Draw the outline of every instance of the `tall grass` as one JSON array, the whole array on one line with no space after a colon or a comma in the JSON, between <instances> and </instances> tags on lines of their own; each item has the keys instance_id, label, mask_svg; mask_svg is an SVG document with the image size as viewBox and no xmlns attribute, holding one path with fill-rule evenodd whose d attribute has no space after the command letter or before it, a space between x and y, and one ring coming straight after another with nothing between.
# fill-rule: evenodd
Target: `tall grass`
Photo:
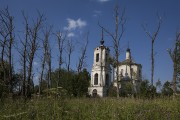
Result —
<instances>
[{"instance_id":1,"label":"tall grass","mask_svg":"<svg viewBox=\"0 0 180 120\"><path fill-rule=\"evenodd\" d=\"M3 120L167 120L176 120L180 119L180 99L173 99L175 100L165 98L163 99L146 100L138 99L123 98L119 99L113 98L91 99L87 99L83 98L79 99L56 99L50 98L48 99L35 99L25 102L20 100L16 101L6 100L5 103L1 103L0 112L0 119Z\"/></svg>"}]
</instances>

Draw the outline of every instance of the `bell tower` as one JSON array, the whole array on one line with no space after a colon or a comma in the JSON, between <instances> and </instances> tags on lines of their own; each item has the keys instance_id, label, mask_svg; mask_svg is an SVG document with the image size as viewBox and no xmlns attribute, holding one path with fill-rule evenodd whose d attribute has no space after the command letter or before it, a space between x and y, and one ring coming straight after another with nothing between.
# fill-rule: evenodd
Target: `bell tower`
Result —
<instances>
[{"instance_id":1,"label":"bell tower","mask_svg":"<svg viewBox=\"0 0 180 120\"><path fill-rule=\"evenodd\" d=\"M92 96L98 96L102 97L107 96L107 91L111 83L111 68L109 63L108 60L110 52L109 48L104 45L103 30L102 31L102 38L100 42L100 46L96 47L94 50L94 56L92 69L91 74L91 78L90 87L88 89L89 94Z\"/></svg>"}]
</instances>

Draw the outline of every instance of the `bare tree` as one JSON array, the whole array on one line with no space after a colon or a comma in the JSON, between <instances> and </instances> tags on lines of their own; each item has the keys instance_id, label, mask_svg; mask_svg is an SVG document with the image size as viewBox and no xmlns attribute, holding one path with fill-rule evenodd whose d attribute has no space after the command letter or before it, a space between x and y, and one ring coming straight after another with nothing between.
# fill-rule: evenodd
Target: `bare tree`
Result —
<instances>
[{"instance_id":1,"label":"bare tree","mask_svg":"<svg viewBox=\"0 0 180 120\"><path fill-rule=\"evenodd\" d=\"M85 64L85 58L87 57L86 54L88 43L88 38L89 32L87 35L87 39L86 37L85 43L81 49L81 54L79 58L77 69L78 73L81 72Z\"/></svg>"},{"instance_id":2,"label":"bare tree","mask_svg":"<svg viewBox=\"0 0 180 120\"><path fill-rule=\"evenodd\" d=\"M174 95L176 93L177 89L176 85L177 81L177 77L178 63L178 45L180 42L180 32L177 32L176 35L175 47L174 47L173 51L170 49L168 49L168 52L172 60L173 64L173 82L172 80L173 85L173 89Z\"/></svg>"},{"instance_id":3,"label":"bare tree","mask_svg":"<svg viewBox=\"0 0 180 120\"><path fill-rule=\"evenodd\" d=\"M59 31L57 32L55 33L57 34L55 34L57 38L58 47L59 57L58 55L59 59L58 62L59 60L59 64L58 68L59 66L58 70L59 68L58 75L57 87L59 87L59 82L61 78L61 69L63 62L63 56L64 46L64 42L66 38L66 33L63 37L63 34Z\"/></svg>"},{"instance_id":4,"label":"bare tree","mask_svg":"<svg viewBox=\"0 0 180 120\"><path fill-rule=\"evenodd\" d=\"M143 28L148 37L150 38L151 42L151 84L153 87L154 73L154 60L155 62L154 57L154 44L158 34L159 34L159 31L161 27L162 21L161 17L159 15L158 17L158 22L157 27L153 33L151 34L147 29L147 25L142 25Z\"/></svg>"},{"instance_id":5,"label":"bare tree","mask_svg":"<svg viewBox=\"0 0 180 120\"><path fill-rule=\"evenodd\" d=\"M69 73L70 69L71 57L71 56L74 49L74 45L73 44L72 39L70 39L67 41L67 45L66 49L68 56L68 61L66 67L67 65L67 70Z\"/></svg>"},{"instance_id":6,"label":"bare tree","mask_svg":"<svg viewBox=\"0 0 180 120\"><path fill-rule=\"evenodd\" d=\"M120 47L120 40L121 40L125 30L125 26L126 20L125 15L125 11L124 9L121 15L120 15L119 11L119 7L120 6L116 5L114 10L115 24L115 29L114 33L111 32L105 28L103 26L99 25L112 39L113 45L114 55L115 57L114 64L116 68L116 75L117 91L117 98L119 98L119 81L120 83L119 69L118 65L119 65Z\"/></svg>"},{"instance_id":7,"label":"bare tree","mask_svg":"<svg viewBox=\"0 0 180 120\"><path fill-rule=\"evenodd\" d=\"M12 64L12 48L14 41L15 36L14 35L14 30L13 19L14 21L13 15L12 17L9 11L8 7L3 10L0 10L0 25L1 27L0 34L3 38L4 39L2 43L1 42L2 49L1 58L2 56L3 69L4 67L4 62L3 64L5 50L7 47L7 52L8 64L9 68L8 69L8 78L9 88L9 92L12 93L12 67L13 69Z\"/></svg>"},{"instance_id":8,"label":"bare tree","mask_svg":"<svg viewBox=\"0 0 180 120\"><path fill-rule=\"evenodd\" d=\"M49 48L50 50L49 42L49 38L51 30L51 26L50 28L45 30L44 34L43 45L43 55L41 61L42 61L41 68L42 66L41 71L41 72L39 80L39 95L41 93L41 89L44 73L45 67L47 63L48 63L49 68L48 71L48 78L47 82L48 80L47 88L49 88L49 83L51 82L49 82L51 79L51 75L49 78L49 74L52 74L50 73L49 72L51 72L51 64L50 65L49 63L51 63L51 58L50 56L49 58L49 54L52 54L48 52L50 51Z\"/></svg>"},{"instance_id":9,"label":"bare tree","mask_svg":"<svg viewBox=\"0 0 180 120\"><path fill-rule=\"evenodd\" d=\"M46 45L47 44L43 43L43 55L41 59L42 63L41 64L41 71L39 81L39 96L41 93L42 88L42 84L44 73L45 68L46 56L45 58L46 54L46 50L45 52Z\"/></svg>"},{"instance_id":10,"label":"bare tree","mask_svg":"<svg viewBox=\"0 0 180 120\"><path fill-rule=\"evenodd\" d=\"M36 52L39 47L38 38L39 32L41 28L43 22L43 18L44 18L42 14L39 14L39 15L36 21L34 22L32 27L30 28L29 29L29 39L28 44L29 50L27 58L28 63L28 67L27 82L27 94L26 94L29 99L31 96L31 92L32 74L33 62L35 55Z\"/></svg>"},{"instance_id":11,"label":"bare tree","mask_svg":"<svg viewBox=\"0 0 180 120\"><path fill-rule=\"evenodd\" d=\"M6 78L7 74L5 68L6 70L5 65L4 57L6 53L7 43L7 39L9 35L9 33L7 29L5 22L4 24L4 19L3 14L0 14L0 18L1 16L0 21L0 38L1 52L1 62L2 66L1 66L4 73L3 76L3 82L5 83L6 82Z\"/></svg>"},{"instance_id":12,"label":"bare tree","mask_svg":"<svg viewBox=\"0 0 180 120\"><path fill-rule=\"evenodd\" d=\"M22 13L25 23L25 35L24 40L20 39L20 43L22 46L22 47L20 50L19 48L17 49L20 55L20 63L22 66L22 70L23 74L22 83L21 88L22 86L22 94L25 98L26 94L26 87L27 73L27 52L28 54L27 50L28 52L27 48L28 44L29 30L28 18L24 13L23 11Z\"/></svg>"},{"instance_id":13,"label":"bare tree","mask_svg":"<svg viewBox=\"0 0 180 120\"><path fill-rule=\"evenodd\" d=\"M46 57L47 55L46 59L47 57L48 71L48 86L46 87L51 88L51 68L52 70L51 65L51 57L52 59L51 54L51 49L49 41L49 38L51 29L50 27L49 31L46 31L45 36L46 42L47 44Z\"/></svg>"}]
</instances>

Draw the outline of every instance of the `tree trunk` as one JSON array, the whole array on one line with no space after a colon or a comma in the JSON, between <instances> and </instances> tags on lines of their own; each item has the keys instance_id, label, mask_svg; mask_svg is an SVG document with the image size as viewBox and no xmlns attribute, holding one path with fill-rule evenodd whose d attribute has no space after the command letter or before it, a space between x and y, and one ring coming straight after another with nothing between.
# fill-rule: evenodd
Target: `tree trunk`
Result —
<instances>
[{"instance_id":1,"label":"tree trunk","mask_svg":"<svg viewBox=\"0 0 180 120\"><path fill-rule=\"evenodd\" d=\"M154 73L154 41L152 41L151 55L151 84L153 87L153 83Z\"/></svg>"}]
</instances>

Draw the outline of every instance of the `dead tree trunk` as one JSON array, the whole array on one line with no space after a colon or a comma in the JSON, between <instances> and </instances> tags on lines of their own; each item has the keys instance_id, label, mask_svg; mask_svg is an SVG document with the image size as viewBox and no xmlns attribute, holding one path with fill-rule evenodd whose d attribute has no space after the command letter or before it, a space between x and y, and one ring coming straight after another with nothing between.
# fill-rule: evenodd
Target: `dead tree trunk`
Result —
<instances>
[{"instance_id":1,"label":"dead tree trunk","mask_svg":"<svg viewBox=\"0 0 180 120\"><path fill-rule=\"evenodd\" d=\"M161 28L162 21L161 17L158 16L158 22L157 27L155 31L155 33L154 31L152 35L147 29L147 26L144 25L142 26L145 32L150 39L151 41L151 86L153 86L154 76L154 60L155 62L154 57L154 43L156 39L158 34L159 34L160 26Z\"/></svg>"},{"instance_id":2,"label":"dead tree trunk","mask_svg":"<svg viewBox=\"0 0 180 120\"><path fill-rule=\"evenodd\" d=\"M26 94L26 87L27 73L27 52L28 54L27 50L29 33L29 32L28 17L22 12L23 17L25 22L25 36L24 40L21 40L20 42L22 45L22 49L17 48L19 49L18 50L20 54L20 63L22 66L22 70L23 74L22 83L21 88L22 86L22 94L25 98Z\"/></svg>"},{"instance_id":3,"label":"dead tree trunk","mask_svg":"<svg viewBox=\"0 0 180 120\"><path fill-rule=\"evenodd\" d=\"M85 64L86 53L88 44L88 33L87 36L86 41L84 46L83 44L83 47L81 49L81 56L79 58L77 69L78 73L81 72Z\"/></svg>"},{"instance_id":4,"label":"dead tree trunk","mask_svg":"<svg viewBox=\"0 0 180 120\"><path fill-rule=\"evenodd\" d=\"M12 46L14 42L14 33L13 18L10 14L8 7L6 8L5 9L0 11L0 18L1 28L2 26L1 31L1 35L4 34L4 40L2 54L3 52L2 57L4 56L3 53L4 55L4 50L7 48L8 65L8 79L9 93L12 93L13 92L12 79L12 67L13 69L12 64Z\"/></svg>"},{"instance_id":5,"label":"dead tree trunk","mask_svg":"<svg viewBox=\"0 0 180 120\"><path fill-rule=\"evenodd\" d=\"M46 67L47 56L48 42L48 34L50 34L46 31L44 34L43 47L43 52L42 61L41 68L42 66L41 71L41 73L39 81L39 94L41 94L42 87L41 89L42 86L42 82L43 80L45 65Z\"/></svg>"},{"instance_id":6,"label":"dead tree trunk","mask_svg":"<svg viewBox=\"0 0 180 120\"><path fill-rule=\"evenodd\" d=\"M66 38L66 34L64 37L63 34L60 32L58 32L54 35L56 35L57 39L59 54L59 63L58 70L59 68L58 75L57 87L59 87L61 78L61 69L63 62L63 56L64 46L64 42Z\"/></svg>"},{"instance_id":7,"label":"dead tree trunk","mask_svg":"<svg viewBox=\"0 0 180 120\"><path fill-rule=\"evenodd\" d=\"M10 93L14 92L13 91L12 80L12 67L13 69L12 64L12 46L14 41L13 28L14 30L13 23L13 18L11 15L9 18L9 23L10 21L9 26L10 26L9 30L10 36L8 48L8 57L9 61L8 59L9 63L9 79L11 87L10 89Z\"/></svg>"},{"instance_id":8,"label":"dead tree trunk","mask_svg":"<svg viewBox=\"0 0 180 120\"><path fill-rule=\"evenodd\" d=\"M9 34L10 33L7 33L3 30L6 30L4 28L0 30L0 35L2 38L0 42L2 48L1 51L1 61L2 67L1 65L3 72L3 78L2 82L3 86L5 86L7 82L6 78L7 78L6 68L5 63L4 56L6 52L6 50L7 44L6 46L7 42L7 38Z\"/></svg>"},{"instance_id":9,"label":"dead tree trunk","mask_svg":"<svg viewBox=\"0 0 180 120\"><path fill-rule=\"evenodd\" d=\"M67 69L68 73L70 70L70 66L71 60L71 56L74 49L73 43L72 40L68 40L67 46L67 50L66 48L68 56Z\"/></svg>"},{"instance_id":10,"label":"dead tree trunk","mask_svg":"<svg viewBox=\"0 0 180 120\"><path fill-rule=\"evenodd\" d=\"M38 36L40 29L42 25L43 19L43 15L41 15L39 14L37 21L36 21L32 27L32 28L29 29L30 37L29 43L27 44L29 44L29 48L30 50L28 54L28 68L27 83L27 94L26 94L28 98L31 98L31 89L32 85L31 87L32 78L31 80L32 76L33 60L34 60L35 54L39 46L38 41Z\"/></svg>"},{"instance_id":11,"label":"dead tree trunk","mask_svg":"<svg viewBox=\"0 0 180 120\"><path fill-rule=\"evenodd\" d=\"M41 65L42 69L41 67L41 72L39 82L39 95L40 95L42 91L41 92L42 88L42 84L44 72L45 64L46 59L45 56L45 51L43 51L42 64ZM43 48L44 50L44 46L43 44Z\"/></svg>"},{"instance_id":12,"label":"dead tree trunk","mask_svg":"<svg viewBox=\"0 0 180 120\"><path fill-rule=\"evenodd\" d=\"M51 88L52 86L52 84L51 79L52 81L51 76L51 72L52 74L51 67L51 49L49 47L49 51L47 57L48 55L48 62L47 60L48 64L48 88Z\"/></svg>"},{"instance_id":13,"label":"dead tree trunk","mask_svg":"<svg viewBox=\"0 0 180 120\"><path fill-rule=\"evenodd\" d=\"M122 13L120 17L119 12L119 6L117 6L119 5L115 6L114 13L115 13L114 17L115 15L115 29L114 33L112 33L100 25L99 26L103 29L104 29L107 34L110 35L110 36L112 39L115 59L115 64L114 62L116 69L116 75L117 91L117 98L119 98L119 87L120 81L119 66L118 68L119 64L120 48L120 40L121 40L125 30L124 26L126 22L125 13L125 9Z\"/></svg>"},{"instance_id":14,"label":"dead tree trunk","mask_svg":"<svg viewBox=\"0 0 180 120\"><path fill-rule=\"evenodd\" d=\"M172 52L171 49L168 49L168 52L173 62L173 82L172 80L173 88L173 93L175 94L177 90L176 84L177 82L177 77L178 63L178 44L180 41L180 33L176 33L176 37L175 46Z\"/></svg>"}]
</instances>

